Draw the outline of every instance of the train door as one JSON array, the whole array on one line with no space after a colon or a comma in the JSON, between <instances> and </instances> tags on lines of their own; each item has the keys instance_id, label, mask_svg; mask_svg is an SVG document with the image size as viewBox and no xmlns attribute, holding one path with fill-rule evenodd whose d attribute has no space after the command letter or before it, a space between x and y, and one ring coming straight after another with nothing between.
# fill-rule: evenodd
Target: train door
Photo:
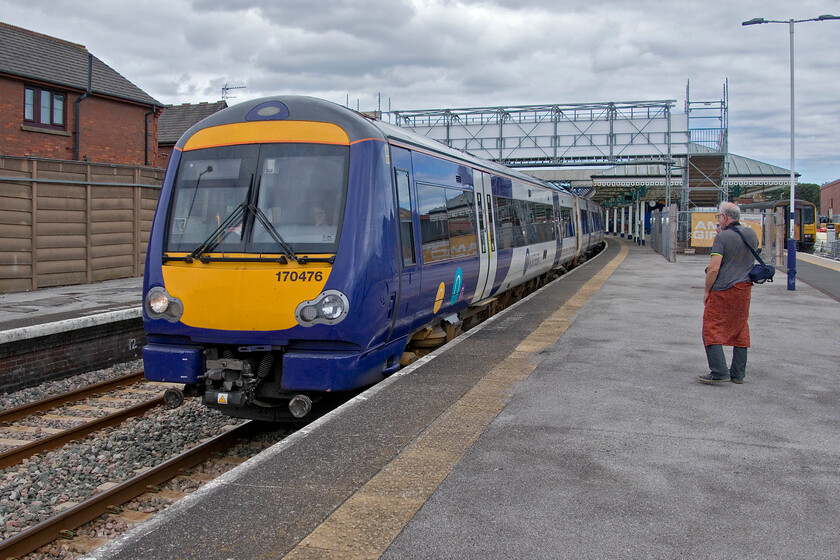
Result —
<instances>
[{"instance_id":1,"label":"train door","mask_svg":"<svg viewBox=\"0 0 840 560\"><path fill-rule=\"evenodd\" d=\"M478 223L479 253L479 261L480 265L478 281L472 302L474 303L490 296L495 278L497 265L497 249L495 235L494 213L492 192L490 176L486 173L476 172L474 180L474 188L476 215Z\"/></svg>"},{"instance_id":2,"label":"train door","mask_svg":"<svg viewBox=\"0 0 840 560\"><path fill-rule=\"evenodd\" d=\"M416 201L412 178L412 154L407 150L391 146L391 150L393 183L400 252L400 278L395 297L393 325L390 339L396 339L409 334L412 328L421 284L421 269L418 265L417 245L418 237L415 229Z\"/></svg>"},{"instance_id":3,"label":"train door","mask_svg":"<svg viewBox=\"0 0 840 560\"><path fill-rule=\"evenodd\" d=\"M565 232L565 227L563 219L563 214L560 205L560 199L559 194L555 192L552 195L552 202L554 210L554 215L553 219L556 238L556 248L555 259L551 268L555 268L560 265L562 258L563 240Z\"/></svg>"},{"instance_id":4,"label":"train door","mask_svg":"<svg viewBox=\"0 0 840 560\"><path fill-rule=\"evenodd\" d=\"M573 218L575 225L576 240L575 257L579 256L581 253L583 233L582 225L581 221L582 205L581 199L577 197L573 197Z\"/></svg>"}]
</instances>

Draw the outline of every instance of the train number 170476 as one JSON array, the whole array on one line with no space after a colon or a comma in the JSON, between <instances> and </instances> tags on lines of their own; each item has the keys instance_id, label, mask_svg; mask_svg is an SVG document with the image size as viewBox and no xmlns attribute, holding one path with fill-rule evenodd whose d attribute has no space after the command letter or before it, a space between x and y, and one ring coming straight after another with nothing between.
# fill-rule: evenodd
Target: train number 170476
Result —
<instances>
[{"instance_id":1,"label":"train number 170476","mask_svg":"<svg viewBox=\"0 0 840 560\"><path fill-rule=\"evenodd\" d=\"M314 281L319 282L323 281L323 273L320 271L281 271L276 274L278 282L307 282Z\"/></svg>"}]
</instances>

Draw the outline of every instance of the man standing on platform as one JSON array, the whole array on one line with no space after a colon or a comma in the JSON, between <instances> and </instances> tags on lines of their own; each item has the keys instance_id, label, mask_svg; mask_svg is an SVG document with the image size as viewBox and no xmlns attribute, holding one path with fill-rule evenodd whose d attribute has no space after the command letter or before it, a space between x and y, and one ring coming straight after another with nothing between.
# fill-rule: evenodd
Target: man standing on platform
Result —
<instances>
[{"instance_id":1,"label":"man standing on platform","mask_svg":"<svg viewBox=\"0 0 840 560\"><path fill-rule=\"evenodd\" d=\"M703 318L703 337L710 373L699 377L701 383L716 384L728 382L743 383L747 359L747 349L750 345L750 339L748 322L752 283L748 275L755 261L747 243L754 249L758 248L758 238L753 230L740 224L740 209L735 203L722 202L716 215L719 231L713 242L710 263L706 271L704 299L705 308ZM731 364L728 368L722 346L734 346ZM743 235L743 239L736 233L736 229Z\"/></svg>"}]
</instances>

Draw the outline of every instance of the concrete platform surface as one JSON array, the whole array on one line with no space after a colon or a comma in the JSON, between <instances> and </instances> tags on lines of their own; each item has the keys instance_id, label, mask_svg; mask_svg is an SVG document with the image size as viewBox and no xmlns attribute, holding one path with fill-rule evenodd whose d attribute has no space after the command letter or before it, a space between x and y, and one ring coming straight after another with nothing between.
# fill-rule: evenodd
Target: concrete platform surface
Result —
<instances>
[{"instance_id":1,"label":"concrete platform surface","mask_svg":"<svg viewBox=\"0 0 840 560\"><path fill-rule=\"evenodd\" d=\"M64 332L142 316L142 277L135 278L111 280L90 284L46 288L25 292L0 294L0 344Z\"/></svg>"},{"instance_id":2,"label":"concrete platform surface","mask_svg":"<svg viewBox=\"0 0 840 560\"><path fill-rule=\"evenodd\" d=\"M839 302L804 283L788 292L784 281L753 287L751 319L752 346L744 385L703 386L696 378L707 371L700 334L705 259L684 257L671 264L649 249L610 238L608 249L599 257L415 365L388 379L304 430L223 476L89 557L98 559L415 558L501 559L520 558L837 558L840 547L840 397Z\"/></svg>"}]
</instances>

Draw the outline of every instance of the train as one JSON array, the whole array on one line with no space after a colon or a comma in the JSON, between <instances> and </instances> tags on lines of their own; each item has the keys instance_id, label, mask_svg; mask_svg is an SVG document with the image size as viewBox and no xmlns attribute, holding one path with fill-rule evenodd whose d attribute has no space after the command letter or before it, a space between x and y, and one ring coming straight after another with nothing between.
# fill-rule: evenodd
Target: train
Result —
<instances>
[{"instance_id":1,"label":"train","mask_svg":"<svg viewBox=\"0 0 840 560\"><path fill-rule=\"evenodd\" d=\"M796 250L808 253L813 253L816 240L817 224L817 207L813 202L795 199L795 210L794 235L796 242ZM787 247L790 236L790 214L789 210L790 200L780 200L740 204L742 213L756 213L771 210L774 214L780 208L785 219L784 234L784 247ZM774 227L774 240L775 238L775 225Z\"/></svg>"},{"instance_id":2,"label":"train","mask_svg":"<svg viewBox=\"0 0 840 560\"><path fill-rule=\"evenodd\" d=\"M167 404L178 406L186 394L229 416L275 422L311 417L313 406L330 394L344 394L375 384L410 363L413 345L436 331L450 332L491 302L539 284L604 247L604 210L600 205L524 173L448 147L439 142L325 100L300 96L277 96L235 104L195 124L178 140L167 168L149 239L143 287L144 365L147 380L180 384L166 395Z\"/></svg>"}]
</instances>

